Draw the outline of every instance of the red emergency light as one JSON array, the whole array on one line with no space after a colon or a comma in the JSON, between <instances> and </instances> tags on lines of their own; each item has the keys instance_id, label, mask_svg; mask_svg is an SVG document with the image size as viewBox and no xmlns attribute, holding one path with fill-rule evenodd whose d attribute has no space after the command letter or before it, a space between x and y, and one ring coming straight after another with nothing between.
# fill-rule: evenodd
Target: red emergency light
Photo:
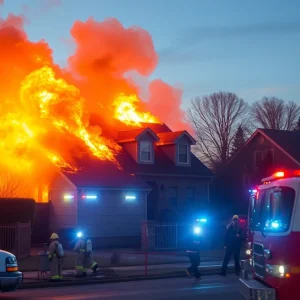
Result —
<instances>
[{"instance_id":1,"label":"red emergency light","mask_svg":"<svg viewBox=\"0 0 300 300\"><path fill-rule=\"evenodd\" d=\"M284 178L300 177L300 170L295 170L291 171L280 171L276 172L269 177L262 179L262 183L265 184L267 184L273 181Z\"/></svg>"}]
</instances>

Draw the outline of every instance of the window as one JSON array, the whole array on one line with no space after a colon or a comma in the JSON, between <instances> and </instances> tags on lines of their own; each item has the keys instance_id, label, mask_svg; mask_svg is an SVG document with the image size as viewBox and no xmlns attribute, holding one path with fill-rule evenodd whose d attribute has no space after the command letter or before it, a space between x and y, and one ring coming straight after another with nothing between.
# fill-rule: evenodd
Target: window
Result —
<instances>
[{"instance_id":1,"label":"window","mask_svg":"<svg viewBox=\"0 0 300 300\"><path fill-rule=\"evenodd\" d=\"M260 168L267 165L269 166L273 166L274 162L274 149L265 149L267 150L255 151L254 154L254 164L255 168Z\"/></svg>"},{"instance_id":2,"label":"window","mask_svg":"<svg viewBox=\"0 0 300 300\"><path fill-rule=\"evenodd\" d=\"M177 208L177 188L175 187L170 187L168 190L168 196L169 202L172 208Z\"/></svg>"},{"instance_id":3,"label":"window","mask_svg":"<svg viewBox=\"0 0 300 300\"><path fill-rule=\"evenodd\" d=\"M262 155L261 151L255 151L254 154L254 167L257 168L261 167L262 161L263 161L262 159Z\"/></svg>"},{"instance_id":4,"label":"window","mask_svg":"<svg viewBox=\"0 0 300 300\"><path fill-rule=\"evenodd\" d=\"M251 228L252 230L268 232L285 232L289 230L294 205L295 193L294 189L287 187L276 187L264 191L260 191L258 197L253 201L255 202L252 213L251 218Z\"/></svg>"},{"instance_id":5,"label":"window","mask_svg":"<svg viewBox=\"0 0 300 300\"><path fill-rule=\"evenodd\" d=\"M189 146L187 145L183 145L179 144L178 149L178 163L183 164L188 164L188 150Z\"/></svg>"},{"instance_id":6,"label":"window","mask_svg":"<svg viewBox=\"0 0 300 300\"><path fill-rule=\"evenodd\" d=\"M148 141L141 141L140 144L140 161L145 162L151 162L152 158L152 142Z\"/></svg>"},{"instance_id":7,"label":"window","mask_svg":"<svg viewBox=\"0 0 300 300\"><path fill-rule=\"evenodd\" d=\"M263 152L263 160L266 165L273 166L274 164L274 149L268 149Z\"/></svg>"},{"instance_id":8,"label":"window","mask_svg":"<svg viewBox=\"0 0 300 300\"><path fill-rule=\"evenodd\" d=\"M187 203L189 207L194 208L195 204L195 188L193 188L187 187L186 190L186 195Z\"/></svg>"},{"instance_id":9,"label":"window","mask_svg":"<svg viewBox=\"0 0 300 300\"><path fill-rule=\"evenodd\" d=\"M194 200L195 196L195 189L193 188L188 187L186 190L187 199L190 200Z\"/></svg>"}]
</instances>

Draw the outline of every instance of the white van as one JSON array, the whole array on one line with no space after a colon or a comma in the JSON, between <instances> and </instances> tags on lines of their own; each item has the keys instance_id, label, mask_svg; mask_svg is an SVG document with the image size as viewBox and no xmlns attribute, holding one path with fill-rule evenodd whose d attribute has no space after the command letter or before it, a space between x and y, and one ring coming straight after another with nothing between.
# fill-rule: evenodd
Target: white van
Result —
<instances>
[{"instance_id":1,"label":"white van","mask_svg":"<svg viewBox=\"0 0 300 300\"><path fill-rule=\"evenodd\" d=\"M3 292L11 291L15 290L22 281L22 273L18 271L18 266L16 258L14 255L8 252L1 250L0 251L0 290Z\"/></svg>"}]
</instances>

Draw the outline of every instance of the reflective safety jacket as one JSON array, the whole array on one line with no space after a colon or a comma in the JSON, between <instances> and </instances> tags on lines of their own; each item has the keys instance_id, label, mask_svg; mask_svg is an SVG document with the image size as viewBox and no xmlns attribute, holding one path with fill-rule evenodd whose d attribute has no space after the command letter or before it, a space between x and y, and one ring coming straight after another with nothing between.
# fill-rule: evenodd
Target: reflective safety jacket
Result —
<instances>
[{"instance_id":1,"label":"reflective safety jacket","mask_svg":"<svg viewBox=\"0 0 300 300\"><path fill-rule=\"evenodd\" d=\"M54 257L57 257L57 246L59 245L59 241L55 240L56 241L52 241L49 247L48 259L52 261Z\"/></svg>"},{"instance_id":2,"label":"reflective safety jacket","mask_svg":"<svg viewBox=\"0 0 300 300\"><path fill-rule=\"evenodd\" d=\"M92 243L90 239L84 240L86 239L79 239L76 244L73 251L78 252L86 252L87 254L91 254L92 252Z\"/></svg>"},{"instance_id":3,"label":"reflective safety jacket","mask_svg":"<svg viewBox=\"0 0 300 300\"><path fill-rule=\"evenodd\" d=\"M86 252L86 243L84 239L79 239L76 244L73 250L75 252Z\"/></svg>"}]
</instances>

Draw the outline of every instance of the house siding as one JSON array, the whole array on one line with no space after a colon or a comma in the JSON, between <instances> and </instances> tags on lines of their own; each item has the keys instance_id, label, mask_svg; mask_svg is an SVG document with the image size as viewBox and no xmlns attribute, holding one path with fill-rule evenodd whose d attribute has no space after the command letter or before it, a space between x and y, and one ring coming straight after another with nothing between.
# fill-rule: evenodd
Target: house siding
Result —
<instances>
[{"instance_id":1,"label":"house siding","mask_svg":"<svg viewBox=\"0 0 300 300\"><path fill-rule=\"evenodd\" d=\"M147 216L146 210L147 204L147 192L142 192L132 191L131 193L122 191L110 191L100 190L98 193L98 197L96 200L80 199L78 202L78 226L84 230L89 237L92 237L96 246L104 247L115 246L130 246L130 244L139 245L141 233L141 221L146 220ZM135 195L136 199L132 201L125 201L125 195Z\"/></svg>"},{"instance_id":2,"label":"house siding","mask_svg":"<svg viewBox=\"0 0 300 300\"><path fill-rule=\"evenodd\" d=\"M51 231L58 231L73 228L77 226L77 190L75 186L71 183L63 176L59 172L52 183L50 191L50 221L49 227ZM74 199L71 199L67 201L63 198L65 194L69 194L74 195Z\"/></svg>"},{"instance_id":3,"label":"house siding","mask_svg":"<svg viewBox=\"0 0 300 300\"><path fill-rule=\"evenodd\" d=\"M217 177L214 183L215 197L214 196L216 202L226 208L227 207L231 212L240 213L247 213L249 194L248 190L261 183L261 179L270 175L277 170L282 169L294 169L299 167L293 160L266 138L259 134L249 142L249 143L234 159L229 163L223 173ZM255 157L255 153L266 153L267 150L271 150L274 154L274 159L273 164L268 164L267 161L261 161L261 163L257 165Z\"/></svg>"},{"instance_id":4,"label":"house siding","mask_svg":"<svg viewBox=\"0 0 300 300\"><path fill-rule=\"evenodd\" d=\"M163 177L158 175L156 176L143 176L142 179L149 183L152 187L154 182L157 189L153 198L149 194L148 201L148 219L160 219L161 213L165 210L169 210L173 211L183 217L189 215L197 210L206 209L210 201L209 196L209 188L210 180L200 179L195 178L173 177ZM177 194L177 200L175 205L170 200L168 192L170 188L176 188ZM194 189L194 199L187 199L187 188Z\"/></svg>"}]
</instances>

